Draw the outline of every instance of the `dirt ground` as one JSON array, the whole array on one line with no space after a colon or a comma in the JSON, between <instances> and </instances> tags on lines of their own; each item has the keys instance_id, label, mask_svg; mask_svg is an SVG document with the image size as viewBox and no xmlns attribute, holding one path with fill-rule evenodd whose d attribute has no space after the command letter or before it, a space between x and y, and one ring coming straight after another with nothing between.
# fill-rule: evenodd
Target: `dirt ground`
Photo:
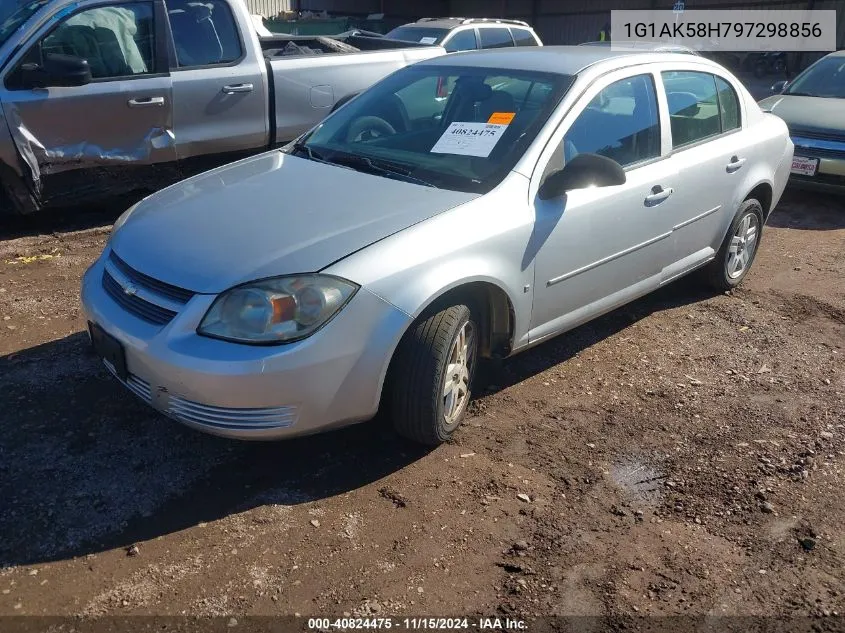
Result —
<instances>
[{"instance_id":1,"label":"dirt ground","mask_svg":"<svg viewBox=\"0 0 845 633\"><path fill-rule=\"evenodd\" d=\"M845 201L831 197L789 192L767 225L755 267L739 291L714 296L687 279L487 371L467 421L451 443L428 453L397 439L379 422L300 440L271 444L237 443L195 433L157 414L122 389L88 351L77 298L80 275L103 248L115 213L81 213L69 220L46 216L0 228L0 615L277 615L594 615L594 630L624 626L625 618L652 615L810 616L816 623L839 621L845 613Z\"/></svg>"}]
</instances>

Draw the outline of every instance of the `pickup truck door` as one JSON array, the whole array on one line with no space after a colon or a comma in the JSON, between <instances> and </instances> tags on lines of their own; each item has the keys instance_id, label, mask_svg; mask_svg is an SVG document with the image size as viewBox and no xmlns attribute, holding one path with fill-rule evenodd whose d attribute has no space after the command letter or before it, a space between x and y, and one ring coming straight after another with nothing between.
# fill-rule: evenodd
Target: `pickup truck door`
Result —
<instances>
[{"instance_id":1,"label":"pickup truck door","mask_svg":"<svg viewBox=\"0 0 845 633\"><path fill-rule=\"evenodd\" d=\"M172 34L171 63L174 104L174 127L179 161L205 155L213 161L223 154L260 149L269 143L269 103L266 66L251 19L244 5L233 5L230 0L205 0L201 3L184 0L166 0L169 26Z\"/></svg>"},{"instance_id":2,"label":"pickup truck door","mask_svg":"<svg viewBox=\"0 0 845 633\"><path fill-rule=\"evenodd\" d=\"M107 3L87 0L58 11L28 40L6 66L0 85L0 101L17 151L26 166L28 184L42 205L55 201L71 203L102 195L103 190L115 195L141 189L155 190L161 181L171 179L160 164L168 162L175 171L176 155L171 122L171 83L167 68L163 6L160 0L117 0ZM84 85L57 86L73 82L45 75L45 61L57 53L87 60L93 80Z\"/></svg>"}]
</instances>

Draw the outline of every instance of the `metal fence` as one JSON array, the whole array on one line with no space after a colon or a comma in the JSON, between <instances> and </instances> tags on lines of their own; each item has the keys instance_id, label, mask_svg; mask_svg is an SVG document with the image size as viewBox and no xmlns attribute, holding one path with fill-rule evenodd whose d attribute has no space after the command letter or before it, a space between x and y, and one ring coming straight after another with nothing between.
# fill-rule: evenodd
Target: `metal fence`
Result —
<instances>
[{"instance_id":1,"label":"metal fence","mask_svg":"<svg viewBox=\"0 0 845 633\"><path fill-rule=\"evenodd\" d=\"M279 13L293 10L293 0L246 0L247 6L252 14L257 14L266 17L277 16Z\"/></svg>"}]
</instances>

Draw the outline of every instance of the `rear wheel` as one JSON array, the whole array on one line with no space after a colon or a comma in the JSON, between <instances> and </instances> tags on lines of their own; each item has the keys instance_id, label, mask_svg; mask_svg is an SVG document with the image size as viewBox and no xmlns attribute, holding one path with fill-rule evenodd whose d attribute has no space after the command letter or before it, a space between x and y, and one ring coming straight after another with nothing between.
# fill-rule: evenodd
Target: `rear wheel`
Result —
<instances>
[{"instance_id":1,"label":"rear wheel","mask_svg":"<svg viewBox=\"0 0 845 633\"><path fill-rule=\"evenodd\" d=\"M407 334L400 345L394 367L391 413L396 431L406 438L431 446L447 441L463 419L470 399L478 352L479 329L468 306L460 304L448 307L419 321Z\"/></svg>"},{"instance_id":2,"label":"rear wheel","mask_svg":"<svg viewBox=\"0 0 845 633\"><path fill-rule=\"evenodd\" d=\"M716 257L704 270L709 284L716 289L722 291L729 290L739 285L750 269L756 255L762 233L763 221L763 211L762 206L758 200L752 198L744 201L740 207Z\"/></svg>"}]
</instances>

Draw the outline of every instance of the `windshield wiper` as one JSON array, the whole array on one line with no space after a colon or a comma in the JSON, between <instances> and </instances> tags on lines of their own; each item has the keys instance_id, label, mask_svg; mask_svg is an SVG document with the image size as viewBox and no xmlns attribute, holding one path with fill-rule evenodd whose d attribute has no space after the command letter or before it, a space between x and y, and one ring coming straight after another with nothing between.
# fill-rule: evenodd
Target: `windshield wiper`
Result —
<instances>
[{"instance_id":1,"label":"windshield wiper","mask_svg":"<svg viewBox=\"0 0 845 633\"><path fill-rule=\"evenodd\" d=\"M319 153L310 148L306 144L301 142L297 142L292 145L292 150L305 153L309 159L320 162L328 163L329 161Z\"/></svg>"},{"instance_id":2,"label":"windshield wiper","mask_svg":"<svg viewBox=\"0 0 845 633\"><path fill-rule=\"evenodd\" d=\"M813 97L818 95L816 95L804 92L785 92L784 94L788 96L806 96Z\"/></svg>"},{"instance_id":3,"label":"windshield wiper","mask_svg":"<svg viewBox=\"0 0 845 633\"><path fill-rule=\"evenodd\" d=\"M328 162L335 164L352 168L357 170L418 184L424 186L436 188L434 184L411 175L411 171L394 163L380 160L377 162L367 157L354 154L341 154L337 155L333 155L325 159Z\"/></svg>"}]
</instances>

